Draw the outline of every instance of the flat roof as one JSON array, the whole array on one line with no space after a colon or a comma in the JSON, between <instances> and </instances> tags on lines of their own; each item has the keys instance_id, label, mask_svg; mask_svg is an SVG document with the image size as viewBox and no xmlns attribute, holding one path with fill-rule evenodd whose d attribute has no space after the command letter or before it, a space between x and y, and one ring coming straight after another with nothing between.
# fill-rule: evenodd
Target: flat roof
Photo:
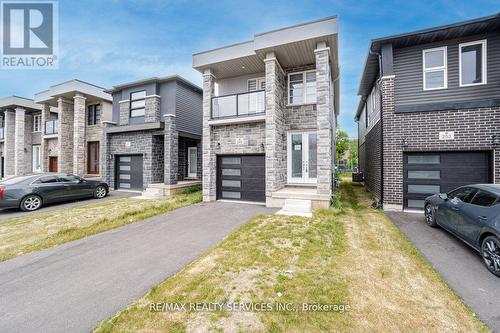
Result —
<instances>
[{"instance_id":1,"label":"flat roof","mask_svg":"<svg viewBox=\"0 0 500 333\"><path fill-rule=\"evenodd\" d=\"M177 81L181 82L195 90L202 92L202 88L188 80L178 75L170 75L172 76L160 77L154 77L130 82L114 86L110 89L107 89L106 92L111 94L120 90L127 88L141 85L151 83L159 83L171 81Z\"/></svg>"},{"instance_id":2,"label":"flat roof","mask_svg":"<svg viewBox=\"0 0 500 333\"><path fill-rule=\"evenodd\" d=\"M32 111L30 110L40 111L42 107L34 102L34 100L32 99L22 97L13 95L14 96L10 96L6 97L0 99L0 110L9 109L13 109L17 107L20 107Z\"/></svg>"},{"instance_id":3,"label":"flat roof","mask_svg":"<svg viewBox=\"0 0 500 333\"><path fill-rule=\"evenodd\" d=\"M60 97L68 97L69 94L78 93L98 99L107 101L111 101L112 97L107 93L106 93L104 88L81 80L74 79L56 84L49 87L49 89L43 91L35 94L35 98L34 99L36 103L53 103Z\"/></svg>"}]
</instances>

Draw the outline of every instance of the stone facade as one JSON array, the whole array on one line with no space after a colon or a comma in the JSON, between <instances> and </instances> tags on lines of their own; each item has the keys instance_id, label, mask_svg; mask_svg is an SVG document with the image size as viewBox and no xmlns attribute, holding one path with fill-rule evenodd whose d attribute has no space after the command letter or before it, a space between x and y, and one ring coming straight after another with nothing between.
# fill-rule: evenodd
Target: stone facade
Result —
<instances>
[{"instance_id":1,"label":"stone facade","mask_svg":"<svg viewBox=\"0 0 500 333\"><path fill-rule=\"evenodd\" d=\"M58 120L59 124L58 143L58 149L59 153L58 160L58 172L65 173L73 173L73 154L74 144L73 140L74 134L74 106L72 101L62 98L58 98Z\"/></svg>"},{"instance_id":2,"label":"stone facade","mask_svg":"<svg viewBox=\"0 0 500 333\"><path fill-rule=\"evenodd\" d=\"M130 110L130 102L129 100L119 101L120 116L119 117L119 125L122 126L127 125L129 124Z\"/></svg>"},{"instance_id":3,"label":"stone facade","mask_svg":"<svg viewBox=\"0 0 500 333\"><path fill-rule=\"evenodd\" d=\"M73 132L73 173L77 175L84 175L86 172L86 139L85 135L86 125L86 99L83 95L76 94L73 99L74 99Z\"/></svg>"},{"instance_id":4,"label":"stone facade","mask_svg":"<svg viewBox=\"0 0 500 333\"><path fill-rule=\"evenodd\" d=\"M188 178L188 148L193 147L197 147L197 173L196 178L201 180L202 170L202 149L200 140L197 140L189 138L181 137L180 135L179 140L178 151L178 180L183 180Z\"/></svg>"},{"instance_id":5,"label":"stone facade","mask_svg":"<svg viewBox=\"0 0 500 333\"><path fill-rule=\"evenodd\" d=\"M172 185L177 183L178 179L178 134L176 126L176 119L175 115L170 114L165 116L164 141L164 183L168 185Z\"/></svg>"},{"instance_id":6,"label":"stone facade","mask_svg":"<svg viewBox=\"0 0 500 333\"><path fill-rule=\"evenodd\" d=\"M226 154L264 154L265 152L264 148L266 141L266 126L264 122L252 123L233 125L214 126L212 136L214 147L213 152L219 155Z\"/></svg>"},{"instance_id":7,"label":"stone facade","mask_svg":"<svg viewBox=\"0 0 500 333\"><path fill-rule=\"evenodd\" d=\"M21 108L15 108L15 138L14 161L14 171L16 175L24 175L25 173L25 145L25 121L26 113L25 109Z\"/></svg>"},{"instance_id":8,"label":"stone facade","mask_svg":"<svg viewBox=\"0 0 500 333\"><path fill-rule=\"evenodd\" d=\"M155 96L147 96L145 100L145 117L144 122L146 123L159 122L160 120L160 96L159 96L153 95Z\"/></svg>"},{"instance_id":9,"label":"stone facade","mask_svg":"<svg viewBox=\"0 0 500 333\"><path fill-rule=\"evenodd\" d=\"M10 163L7 161L14 161L15 159L15 110L5 111L5 130L4 137L5 135L4 146L5 146L4 153L5 168L4 172L4 176L7 177L15 175L15 163Z\"/></svg>"},{"instance_id":10,"label":"stone facade","mask_svg":"<svg viewBox=\"0 0 500 333\"><path fill-rule=\"evenodd\" d=\"M359 146L359 163L360 169L364 171L364 183L366 187L378 200L382 200L382 132L381 123L379 120L366 136L365 141Z\"/></svg>"},{"instance_id":11,"label":"stone facade","mask_svg":"<svg viewBox=\"0 0 500 333\"><path fill-rule=\"evenodd\" d=\"M216 200L216 157L215 152L216 142L213 136L211 127L209 123L211 116L211 108L212 98L215 93L215 78L211 72L209 70L203 74L203 126L202 130L203 160L203 179L202 183L203 193L203 201L212 201Z\"/></svg>"}]
</instances>

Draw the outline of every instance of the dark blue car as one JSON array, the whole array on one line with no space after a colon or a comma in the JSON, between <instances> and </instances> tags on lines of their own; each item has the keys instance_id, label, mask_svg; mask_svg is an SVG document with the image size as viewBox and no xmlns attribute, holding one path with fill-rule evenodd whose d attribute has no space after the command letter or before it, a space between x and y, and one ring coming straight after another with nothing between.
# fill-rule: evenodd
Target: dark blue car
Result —
<instances>
[{"instance_id":1,"label":"dark blue car","mask_svg":"<svg viewBox=\"0 0 500 333\"><path fill-rule=\"evenodd\" d=\"M440 226L448 231L481 253L484 262L491 273L500 276L500 185L484 184L486 185L473 185L461 187L448 193L438 194L426 198L425 203L425 215L427 224L432 227Z\"/></svg>"}]
</instances>

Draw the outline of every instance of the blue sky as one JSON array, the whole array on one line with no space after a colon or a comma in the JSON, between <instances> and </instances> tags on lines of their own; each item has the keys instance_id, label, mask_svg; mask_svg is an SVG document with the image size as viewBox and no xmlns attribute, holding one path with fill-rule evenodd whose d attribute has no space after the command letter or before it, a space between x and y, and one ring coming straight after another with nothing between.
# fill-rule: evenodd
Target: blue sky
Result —
<instances>
[{"instance_id":1,"label":"blue sky","mask_svg":"<svg viewBox=\"0 0 500 333\"><path fill-rule=\"evenodd\" d=\"M60 62L58 70L0 70L0 96L18 95L32 98L33 94L46 89L53 84L76 78L108 88L114 85L147 77L179 74L196 83L201 84L201 75L191 68L191 55L200 51L250 39L254 34L306 21L338 14L340 31L341 100L340 127L354 137L358 134L353 120L358 100L357 89L369 42L373 38L415 30L492 14L500 11L499 0L453 1L449 0L417 1L276 1L269 0L239 1L226 1L84 0L61 0L59 4L60 44Z\"/></svg>"}]
</instances>

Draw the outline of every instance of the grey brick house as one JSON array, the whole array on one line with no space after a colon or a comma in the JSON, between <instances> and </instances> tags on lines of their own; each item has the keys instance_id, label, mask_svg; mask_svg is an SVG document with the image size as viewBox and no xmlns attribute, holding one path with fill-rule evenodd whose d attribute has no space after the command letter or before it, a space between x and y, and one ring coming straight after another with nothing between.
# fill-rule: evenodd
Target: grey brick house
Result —
<instances>
[{"instance_id":1,"label":"grey brick house","mask_svg":"<svg viewBox=\"0 0 500 333\"><path fill-rule=\"evenodd\" d=\"M338 62L338 32L336 16L268 32L257 34L249 41L199 53L193 55L193 67L203 74L203 196L205 201L212 201L221 199L260 202L265 202L267 206L297 209L307 213L313 208L329 206L332 193L332 186L336 121L339 97Z\"/></svg>"},{"instance_id":2,"label":"grey brick house","mask_svg":"<svg viewBox=\"0 0 500 333\"><path fill-rule=\"evenodd\" d=\"M40 135L40 172L53 172L70 173L85 177L100 177L101 160L100 156L102 131L102 122L111 119L111 95L105 92L104 88L76 79L54 85L44 91L35 94L34 102L40 106L40 113L36 114L38 118Z\"/></svg>"},{"instance_id":3,"label":"grey brick house","mask_svg":"<svg viewBox=\"0 0 500 333\"><path fill-rule=\"evenodd\" d=\"M161 78L152 78L116 86L108 91L113 97L112 120L104 123L102 159L104 180L114 189L141 191L147 189L144 195L168 195L176 189L201 183L201 143L202 121L202 89L178 75Z\"/></svg>"},{"instance_id":4,"label":"grey brick house","mask_svg":"<svg viewBox=\"0 0 500 333\"><path fill-rule=\"evenodd\" d=\"M365 186L381 201L386 210L423 209L423 199L430 194L449 191L462 185L476 183L500 183L500 14L464 22L387 37L372 40L359 88L360 102L356 114L359 136L359 166L364 175Z\"/></svg>"}]
</instances>

